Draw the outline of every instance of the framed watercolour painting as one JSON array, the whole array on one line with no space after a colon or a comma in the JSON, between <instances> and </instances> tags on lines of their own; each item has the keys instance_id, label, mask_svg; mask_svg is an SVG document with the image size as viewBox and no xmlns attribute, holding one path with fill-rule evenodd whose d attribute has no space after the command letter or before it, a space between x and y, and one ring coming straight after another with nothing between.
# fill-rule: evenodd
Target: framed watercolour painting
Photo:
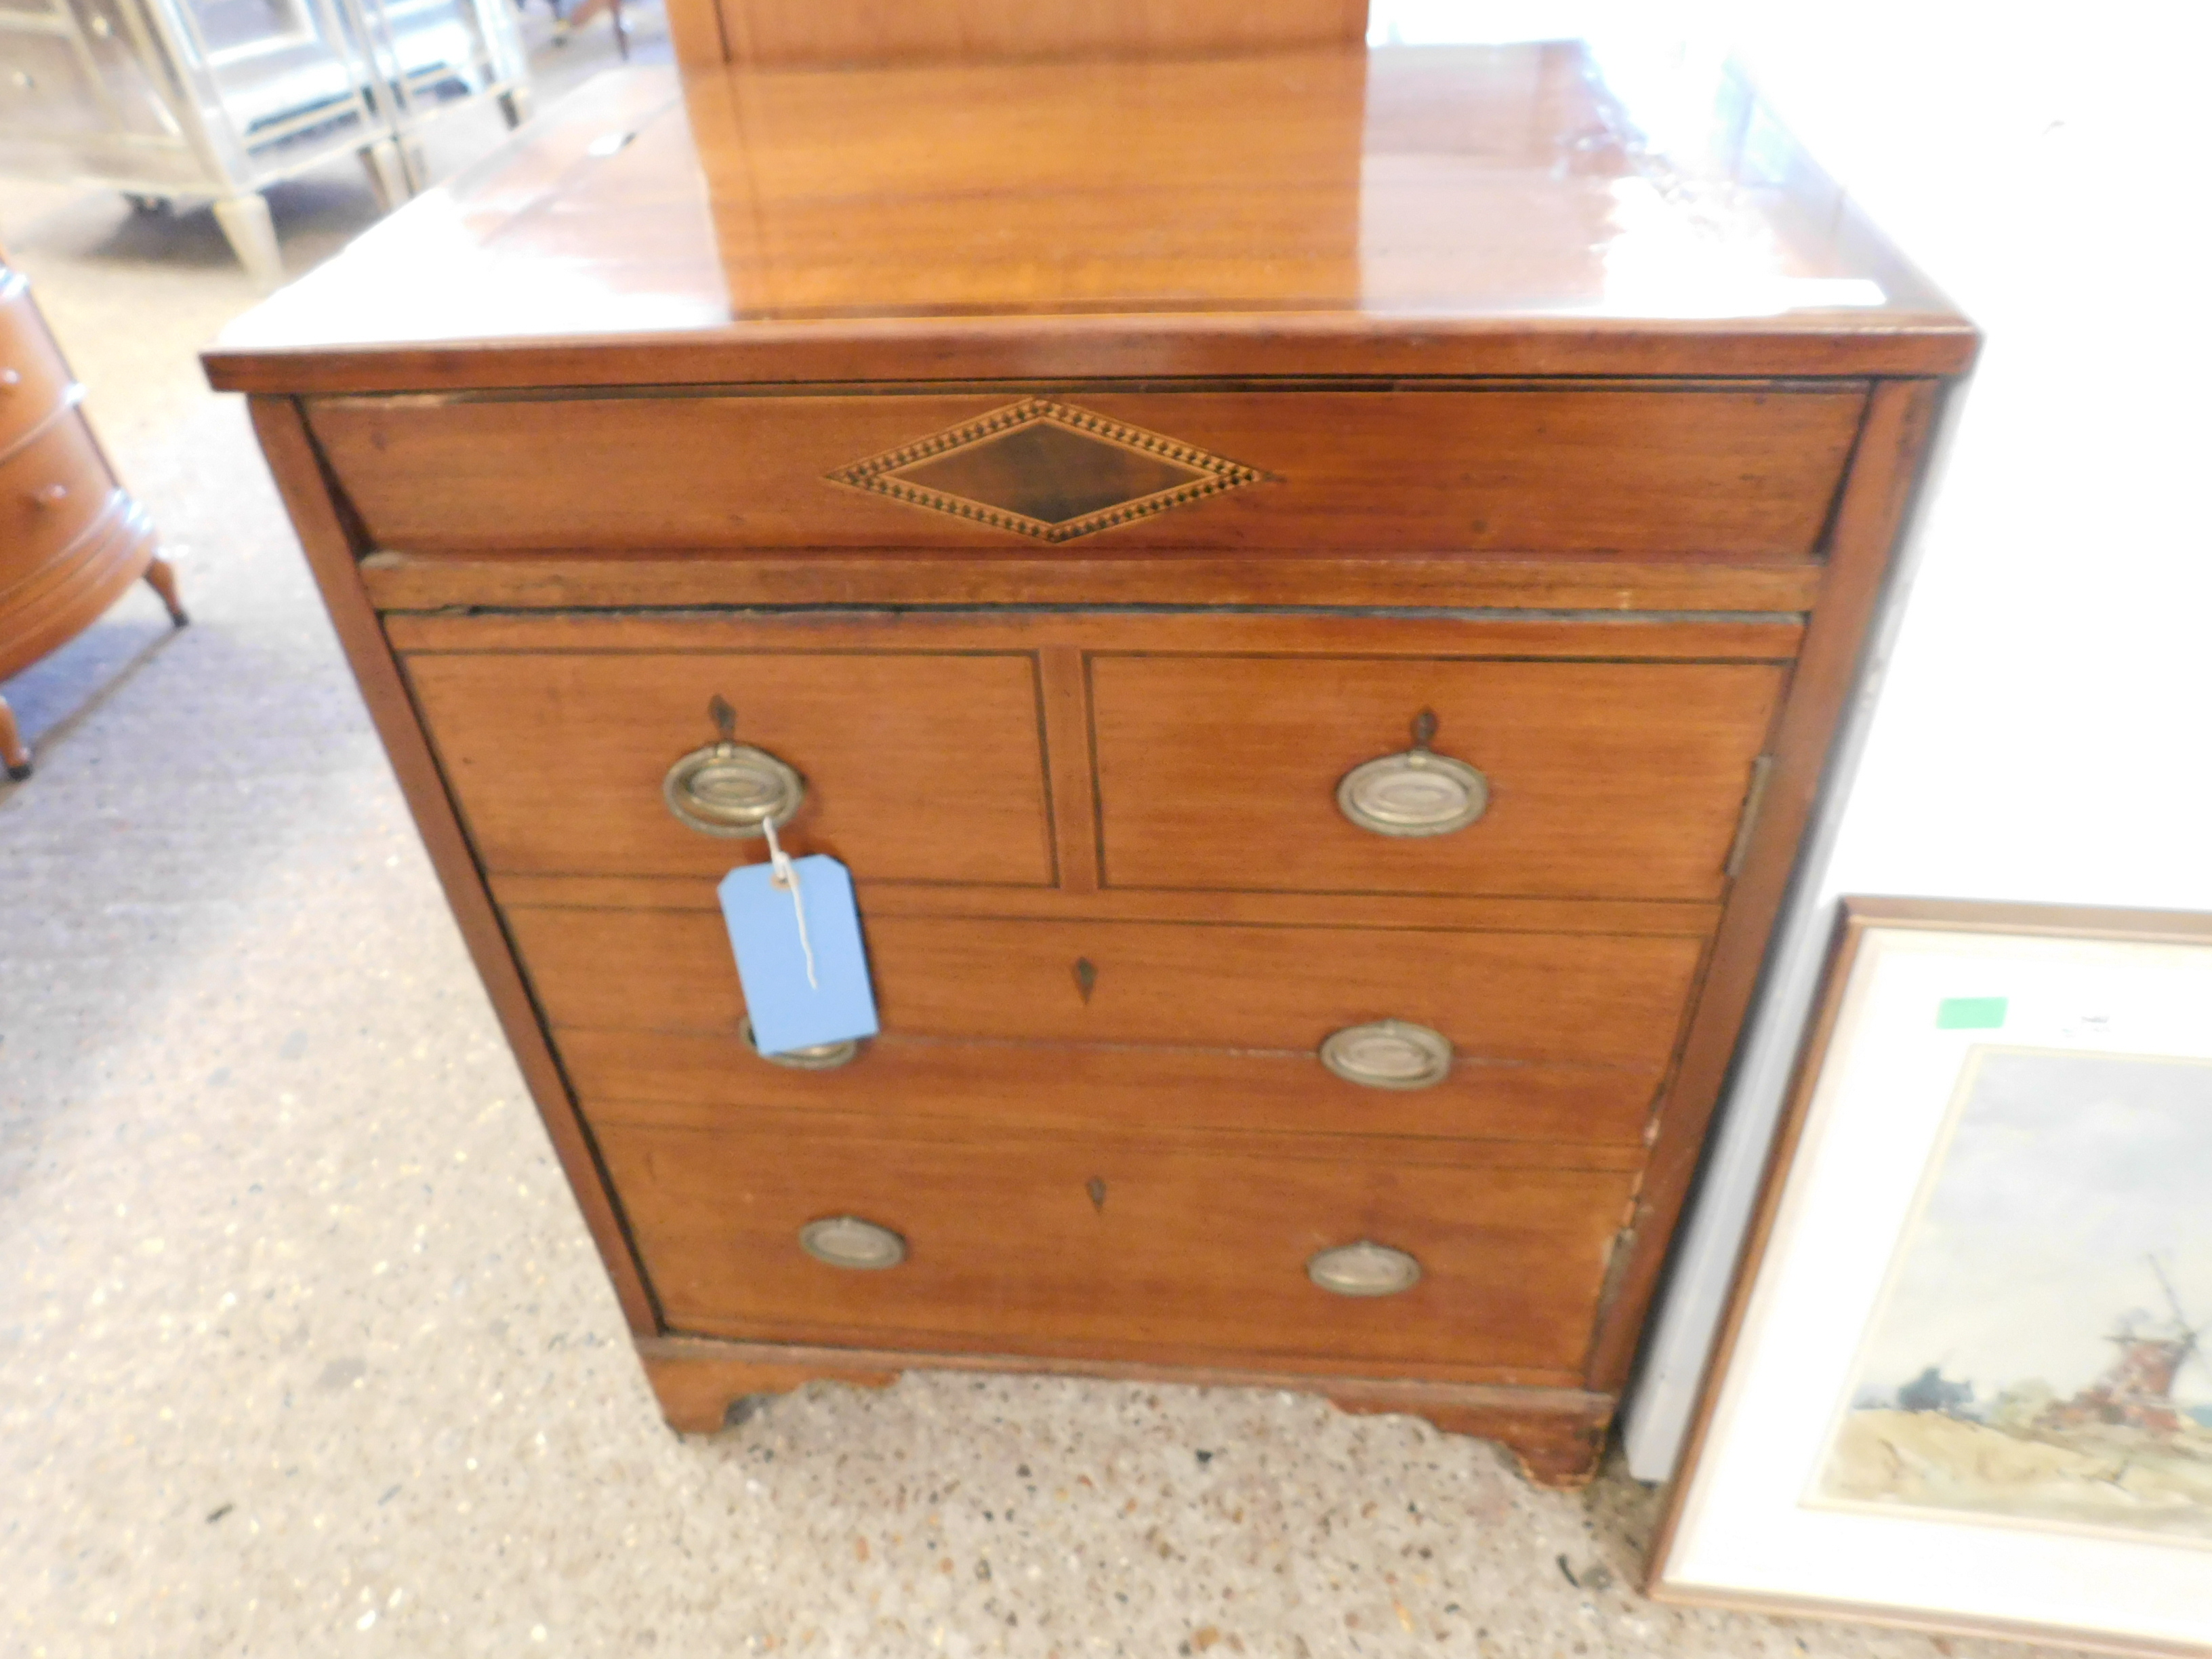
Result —
<instances>
[{"instance_id":1,"label":"framed watercolour painting","mask_svg":"<svg viewBox=\"0 0 2212 1659\"><path fill-rule=\"evenodd\" d=\"M1850 900L1694 1431L1653 1547L1649 1588L1657 1599L1840 1616L2130 1652L2212 1654L2212 916L1897 900Z\"/></svg>"}]
</instances>

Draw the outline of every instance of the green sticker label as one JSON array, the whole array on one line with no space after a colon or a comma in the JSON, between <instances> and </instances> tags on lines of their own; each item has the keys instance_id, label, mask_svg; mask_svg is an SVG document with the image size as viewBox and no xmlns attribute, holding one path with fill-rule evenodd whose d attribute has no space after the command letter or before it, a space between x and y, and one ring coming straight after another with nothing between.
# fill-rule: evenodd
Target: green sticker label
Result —
<instances>
[{"instance_id":1,"label":"green sticker label","mask_svg":"<svg viewBox=\"0 0 2212 1659\"><path fill-rule=\"evenodd\" d=\"M1936 1024L1939 1030L1971 1030L1999 1028L2005 1023L2008 999L2002 997L1947 998L1939 1004Z\"/></svg>"}]
</instances>

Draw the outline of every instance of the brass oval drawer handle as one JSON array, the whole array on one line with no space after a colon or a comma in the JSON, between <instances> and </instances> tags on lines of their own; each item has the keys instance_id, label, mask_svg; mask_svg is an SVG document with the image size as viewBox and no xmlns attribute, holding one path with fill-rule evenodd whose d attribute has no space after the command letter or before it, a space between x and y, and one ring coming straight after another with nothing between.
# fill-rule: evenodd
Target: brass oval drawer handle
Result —
<instances>
[{"instance_id":1,"label":"brass oval drawer handle","mask_svg":"<svg viewBox=\"0 0 2212 1659\"><path fill-rule=\"evenodd\" d=\"M741 1036L747 1046L763 1060L787 1067L816 1071L838 1068L858 1058L861 1045L858 1038L772 1053L763 1053L758 1046L749 1017L741 1023Z\"/></svg>"},{"instance_id":2,"label":"brass oval drawer handle","mask_svg":"<svg viewBox=\"0 0 2212 1659\"><path fill-rule=\"evenodd\" d=\"M1307 1263L1308 1276L1318 1287L1340 1296L1363 1297L1389 1296L1408 1290L1420 1279L1423 1271L1415 1258L1406 1252L1364 1239L1353 1243L1325 1249L1313 1255Z\"/></svg>"},{"instance_id":3,"label":"brass oval drawer handle","mask_svg":"<svg viewBox=\"0 0 2212 1659\"><path fill-rule=\"evenodd\" d=\"M903 1237L891 1230L850 1215L814 1220L800 1229L798 1241L806 1254L828 1266L848 1270L876 1271L896 1267L906 1259L907 1247Z\"/></svg>"},{"instance_id":4,"label":"brass oval drawer handle","mask_svg":"<svg viewBox=\"0 0 2212 1659\"><path fill-rule=\"evenodd\" d=\"M67 483L57 482L41 487L31 493L31 502L35 507L45 508L59 505L68 498L70 492Z\"/></svg>"},{"instance_id":5,"label":"brass oval drawer handle","mask_svg":"<svg viewBox=\"0 0 2212 1659\"><path fill-rule=\"evenodd\" d=\"M794 769L763 750L742 744L719 742L690 752L671 765L664 781L664 799L673 815L691 828L713 836L744 838L762 836L769 822L781 830L797 812L805 795L805 782Z\"/></svg>"},{"instance_id":6,"label":"brass oval drawer handle","mask_svg":"<svg viewBox=\"0 0 2212 1659\"><path fill-rule=\"evenodd\" d=\"M663 797L672 813L690 827L711 836L741 838L763 837L767 824L781 829L796 815L805 798L806 785L799 772L767 751L735 741L736 712L719 693L709 702L708 713L720 732L721 740L684 754L671 766L664 779Z\"/></svg>"},{"instance_id":7,"label":"brass oval drawer handle","mask_svg":"<svg viewBox=\"0 0 2212 1659\"><path fill-rule=\"evenodd\" d=\"M1424 710L1413 724L1413 748L1362 763L1343 776L1335 792L1340 810L1352 823L1376 834L1401 837L1436 836L1456 831L1480 819L1489 805L1489 786L1485 775L1468 763L1434 752L1428 745L1438 723L1432 711Z\"/></svg>"},{"instance_id":8,"label":"brass oval drawer handle","mask_svg":"<svg viewBox=\"0 0 2212 1659\"><path fill-rule=\"evenodd\" d=\"M1450 1041L1435 1030L1407 1022L1386 1020L1346 1028L1330 1035L1321 1046L1318 1057L1332 1073L1356 1085L1378 1089L1415 1090L1430 1087L1443 1081L1449 1071L1454 1052Z\"/></svg>"}]
</instances>

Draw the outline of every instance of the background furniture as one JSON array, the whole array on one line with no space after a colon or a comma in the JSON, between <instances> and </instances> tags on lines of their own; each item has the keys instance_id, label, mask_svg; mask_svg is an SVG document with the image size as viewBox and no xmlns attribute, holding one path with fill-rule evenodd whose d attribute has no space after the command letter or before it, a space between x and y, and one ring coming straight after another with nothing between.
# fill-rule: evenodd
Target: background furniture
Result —
<instances>
[{"instance_id":1,"label":"background furniture","mask_svg":"<svg viewBox=\"0 0 2212 1659\"><path fill-rule=\"evenodd\" d=\"M37 308L27 282L0 252L0 682L20 672L85 629L134 581L143 577L155 588L178 627L185 623L172 567L156 555L157 538L141 507L120 487L78 406L83 396ZM0 697L0 759L13 780L29 776L32 759L4 697Z\"/></svg>"},{"instance_id":2,"label":"background furniture","mask_svg":"<svg viewBox=\"0 0 2212 1659\"><path fill-rule=\"evenodd\" d=\"M143 210L158 210L178 198L212 198L217 220L242 264L264 283L281 281L282 259L262 190L345 150L357 151L387 209L427 184L418 138L427 121L479 98L496 95L512 126L529 113L526 60L508 0L26 0L0 9L0 169L16 175L102 185L128 193Z\"/></svg>"},{"instance_id":3,"label":"background furniture","mask_svg":"<svg viewBox=\"0 0 2212 1659\"><path fill-rule=\"evenodd\" d=\"M1541 1479L1586 1477L1620 1393L1936 412L1975 338L1728 77L1698 88L1623 66L1674 118L1663 149L1583 45L1374 52L1341 43L1197 58L891 66L830 74L722 65L608 76L543 119L434 222L406 215L242 324L207 359L217 386L252 393L255 423L366 695L674 1423L713 1429L735 1400L821 1376L873 1383L925 1364L1291 1386L1506 1440ZM884 1028L872 1042L772 1062L752 1051L713 888L770 812L792 850L835 853L855 872ZM678 8L686 61L730 21Z\"/></svg>"}]
</instances>

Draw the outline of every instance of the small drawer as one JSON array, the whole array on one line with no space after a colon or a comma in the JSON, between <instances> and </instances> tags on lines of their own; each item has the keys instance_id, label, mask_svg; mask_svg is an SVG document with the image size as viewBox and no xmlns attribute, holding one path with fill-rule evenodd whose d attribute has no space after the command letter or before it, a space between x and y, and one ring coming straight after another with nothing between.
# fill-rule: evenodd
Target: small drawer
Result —
<instances>
[{"instance_id":1,"label":"small drawer","mask_svg":"<svg viewBox=\"0 0 2212 1659\"><path fill-rule=\"evenodd\" d=\"M414 695L482 862L493 872L696 876L714 880L736 864L765 857L763 842L705 831L677 814L684 798L696 803L710 781L671 770L721 740L711 708L720 699L734 742L790 768L796 812L778 818L792 851L830 853L872 879L1049 885L1054 874L1034 657L1027 654L792 652L412 653L402 658Z\"/></svg>"},{"instance_id":2,"label":"small drawer","mask_svg":"<svg viewBox=\"0 0 2212 1659\"><path fill-rule=\"evenodd\" d=\"M1343 1372L1382 1364L1404 1376L1448 1371L1508 1381L1572 1382L1584 1353L1608 1253L1633 1188L1630 1172L1576 1166L1571 1157L1442 1144L1256 1137L936 1139L887 1121L757 1120L719 1132L671 1128L592 1110L596 1136L661 1307L676 1331L765 1341L928 1345L933 1350L1186 1361L1259 1359Z\"/></svg>"},{"instance_id":3,"label":"small drawer","mask_svg":"<svg viewBox=\"0 0 2212 1659\"><path fill-rule=\"evenodd\" d=\"M1101 655L1090 664L1105 878L1111 887L1705 899L1718 896L1751 775L1787 679L1783 665L1385 659ZM1419 757L1417 728L1440 762Z\"/></svg>"},{"instance_id":4,"label":"small drawer","mask_svg":"<svg viewBox=\"0 0 2212 1659\"><path fill-rule=\"evenodd\" d=\"M0 266L0 456L60 406L72 385L67 367L33 305L27 283Z\"/></svg>"},{"instance_id":5,"label":"small drawer","mask_svg":"<svg viewBox=\"0 0 2212 1659\"><path fill-rule=\"evenodd\" d=\"M1197 1127L1254 1132L1413 1136L1602 1146L1639 1151L1664 1066L1491 1060L1457 1054L1437 1081L1419 1088L1364 1085L1329 1070L1313 1050L1232 1051L879 1036L804 1066L764 1059L738 1035L567 1029L556 1034L563 1068L580 1093L616 1109L648 1103L674 1122L720 1129L763 1109L840 1115L894 1114L902 1121L988 1132L1119 1130L1150 1133Z\"/></svg>"},{"instance_id":6,"label":"small drawer","mask_svg":"<svg viewBox=\"0 0 2212 1659\"><path fill-rule=\"evenodd\" d=\"M1467 1060L1656 1068L1671 1052L1703 946L1699 937L1449 932L1332 927L871 916L863 894L863 923L883 1026L887 1035L1020 1042L1127 1044L1316 1053L1330 1034L1364 1023L1392 1018L1437 1030ZM739 1034L744 1006L720 916L708 911L633 911L515 906L503 912L526 972L557 1038L566 1030Z\"/></svg>"},{"instance_id":7,"label":"small drawer","mask_svg":"<svg viewBox=\"0 0 2212 1659\"><path fill-rule=\"evenodd\" d=\"M40 434L0 462L0 591L44 567L89 529L107 509L116 491L110 474L82 419L71 411L55 420Z\"/></svg>"},{"instance_id":8,"label":"small drawer","mask_svg":"<svg viewBox=\"0 0 2212 1659\"><path fill-rule=\"evenodd\" d=\"M314 434L377 547L404 552L584 549L1180 547L1284 552L1476 551L1610 553L1790 560L1814 557L1866 400L1863 383L1665 382L1648 386L1553 382L1409 390L1074 389L1039 398L1025 390L858 395L451 395L319 399L308 410Z\"/></svg>"}]
</instances>

